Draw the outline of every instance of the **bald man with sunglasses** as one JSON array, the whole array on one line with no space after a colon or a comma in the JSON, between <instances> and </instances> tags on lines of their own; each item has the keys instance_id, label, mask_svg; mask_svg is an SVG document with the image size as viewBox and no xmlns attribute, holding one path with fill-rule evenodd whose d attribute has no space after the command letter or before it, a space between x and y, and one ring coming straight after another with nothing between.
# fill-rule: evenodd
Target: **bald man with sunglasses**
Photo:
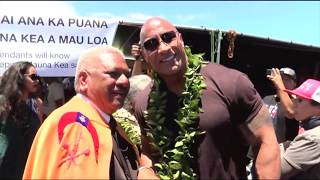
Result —
<instances>
[{"instance_id":1,"label":"bald man with sunglasses","mask_svg":"<svg viewBox=\"0 0 320 180\"><path fill-rule=\"evenodd\" d=\"M195 171L198 179L247 179L245 168L246 162L246 154L249 144L255 147L256 157L256 167L259 179L275 179L279 178L280 172L280 162L279 149L268 111L261 98L248 77L244 73L216 64L210 63L200 69L200 73L204 78L204 82L207 87L203 90L199 105L203 110L198 117L200 129L205 131L204 137L198 140L199 144L193 144L192 148L196 147L195 162L191 165L195 167ZM176 135L179 131L179 127L175 121L177 117L176 113L182 106L178 101L184 89L186 79L184 75L188 66L188 58L184 50L184 44L182 36L172 24L166 20L158 17L154 17L145 21L140 31L141 54L146 62L151 66L158 76L160 81L160 92L166 92L165 98L164 121L162 129L166 129ZM142 135L142 153L145 158L144 166L151 167L159 161L151 147L151 141L146 134L146 123L144 112L150 108L149 99L150 95L154 90L151 85L142 91L136 96L134 105L135 113L141 127Z\"/></svg>"}]
</instances>

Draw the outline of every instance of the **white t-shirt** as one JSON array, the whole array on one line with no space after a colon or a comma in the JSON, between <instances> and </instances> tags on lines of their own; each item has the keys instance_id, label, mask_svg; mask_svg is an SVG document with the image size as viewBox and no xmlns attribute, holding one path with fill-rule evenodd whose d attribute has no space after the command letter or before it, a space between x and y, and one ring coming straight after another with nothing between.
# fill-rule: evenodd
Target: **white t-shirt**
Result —
<instances>
[{"instance_id":1,"label":"white t-shirt","mask_svg":"<svg viewBox=\"0 0 320 180\"><path fill-rule=\"evenodd\" d=\"M54 110L57 108L55 102L56 101L60 99L62 99L64 104L65 100L64 91L64 89L62 84L57 82L52 82L52 83L48 85L48 92L47 101L44 101L44 114L47 116Z\"/></svg>"}]
</instances>

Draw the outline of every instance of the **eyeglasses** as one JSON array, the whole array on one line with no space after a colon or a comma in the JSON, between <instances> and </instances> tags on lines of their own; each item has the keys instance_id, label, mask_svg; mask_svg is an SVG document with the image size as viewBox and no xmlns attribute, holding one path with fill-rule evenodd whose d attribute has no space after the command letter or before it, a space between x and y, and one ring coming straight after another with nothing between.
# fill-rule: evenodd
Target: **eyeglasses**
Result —
<instances>
[{"instance_id":1,"label":"eyeglasses","mask_svg":"<svg viewBox=\"0 0 320 180\"><path fill-rule=\"evenodd\" d=\"M296 102L300 103L304 100L301 98L296 98L296 100L295 98Z\"/></svg>"},{"instance_id":2,"label":"eyeglasses","mask_svg":"<svg viewBox=\"0 0 320 180\"><path fill-rule=\"evenodd\" d=\"M40 78L41 77L36 74L32 74L30 75L26 75L29 76L31 80L36 81L34 80L39 80Z\"/></svg>"},{"instance_id":3,"label":"eyeglasses","mask_svg":"<svg viewBox=\"0 0 320 180\"><path fill-rule=\"evenodd\" d=\"M303 102L304 100L304 99L295 95L291 94L290 96L291 96L294 102L299 103Z\"/></svg>"},{"instance_id":4,"label":"eyeglasses","mask_svg":"<svg viewBox=\"0 0 320 180\"><path fill-rule=\"evenodd\" d=\"M158 39L154 37L155 38L152 38L144 42L143 45L144 48L149 51L153 51L157 49L159 47L160 43ZM171 43L173 39L175 39L177 35L176 36L176 31L170 31L159 35L162 41L167 44Z\"/></svg>"}]
</instances>

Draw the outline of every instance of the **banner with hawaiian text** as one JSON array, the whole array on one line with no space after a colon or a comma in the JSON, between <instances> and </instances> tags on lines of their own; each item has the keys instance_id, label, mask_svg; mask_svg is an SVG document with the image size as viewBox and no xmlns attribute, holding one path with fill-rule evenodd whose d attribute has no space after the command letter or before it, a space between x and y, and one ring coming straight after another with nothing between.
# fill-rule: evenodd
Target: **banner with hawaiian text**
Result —
<instances>
[{"instance_id":1,"label":"banner with hawaiian text","mask_svg":"<svg viewBox=\"0 0 320 180\"><path fill-rule=\"evenodd\" d=\"M0 14L0 76L13 63L19 61L29 61L33 63L37 70L39 75L52 77L63 76L74 76L78 58L81 52L89 47L101 45L112 45L118 24L118 21L106 19L97 19L78 17L67 17L69 18L50 17L12 16L8 14Z\"/></svg>"}]
</instances>

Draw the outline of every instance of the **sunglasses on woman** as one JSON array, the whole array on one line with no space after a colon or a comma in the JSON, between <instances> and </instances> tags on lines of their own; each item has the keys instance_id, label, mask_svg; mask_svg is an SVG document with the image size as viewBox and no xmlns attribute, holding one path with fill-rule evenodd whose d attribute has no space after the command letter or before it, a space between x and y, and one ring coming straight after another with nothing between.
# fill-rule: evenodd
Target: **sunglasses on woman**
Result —
<instances>
[{"instance_id":1,"label":"sunglasses on woman","mask_svg":"<svg viewBox=\"0 0 320 180\"><path fill-rule=\"evenodd\" d=\"M153 51L157 49L158 48L160 44L159 40L155 37L150 39L149 39L143 43L143 47L147 50L149 51ZM159 35L162 41L167 44L171 43L176 37L177 32L175 31L170 31Z\"/></svg>"},{"instance_id":2,"label":"sunglasses on woman","mask_svg":"<svg viewBox=\"0 0 320 180\"><path fill-rule=\"evenodd\" d=\"M34 80L39 80L40 78L41 77L36 74L32 74L30 75L26 75L29 76L31 80L36 81Z\"/></svg>"}]
</instances>

